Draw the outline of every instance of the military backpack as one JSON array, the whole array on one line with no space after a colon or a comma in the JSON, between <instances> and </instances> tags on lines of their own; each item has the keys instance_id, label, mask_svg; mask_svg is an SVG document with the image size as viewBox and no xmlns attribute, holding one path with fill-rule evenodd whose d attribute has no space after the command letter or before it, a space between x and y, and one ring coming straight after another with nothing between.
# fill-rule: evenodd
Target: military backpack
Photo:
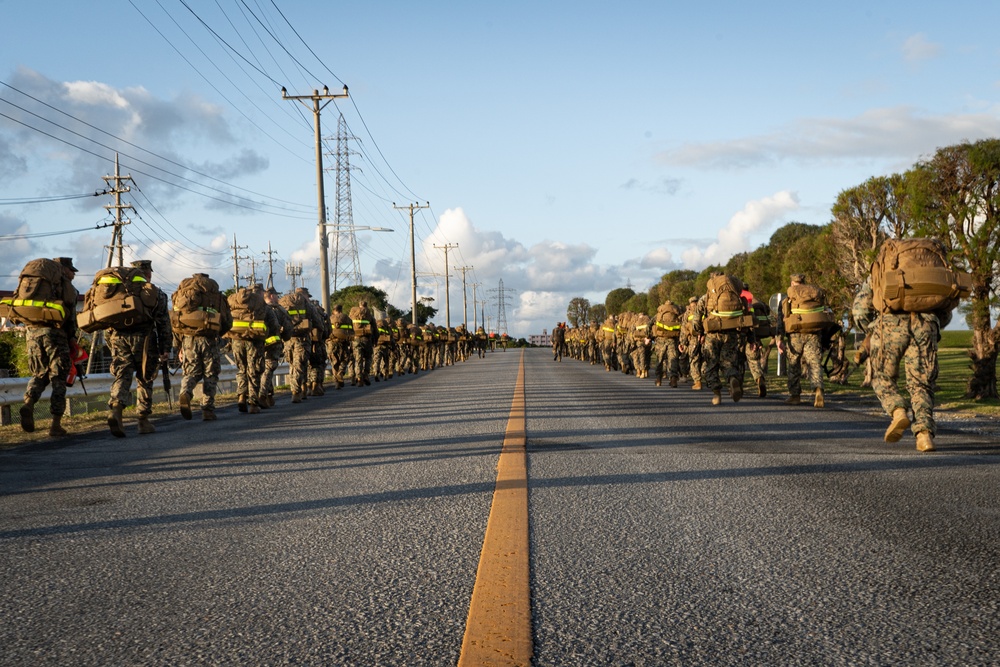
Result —
<instances>
[{"instance_id":1,"label":"military backpack","mask_svg":"<svg viewBox=\"0 0 1000 667\"><path fill-rule=\"evenodd\" d=\"M109 329L123 330L152 324L153 314L158 303L160 290L146 280L144 272L137 268L120 266L103 269L97 272L91 287L85 294L83 311L77 315L77 322L80 329L87 332Z\"/></svg>"},{"instance_id":2,"label":"military backpack","mask_svg":"<svg viewBox=\"0 0 1000 667\"><path fill-rule=\"evenodd\" d=\"M170 318L172 329L178 334L194 336L223 333L223 315L228 309L217 282L206 274L198 273L181 281L171 298Z\"/></svg>"},{"instance_id":3,"label":"military backpack","mask_svg":"<svg viewBox=\"0 0 1000 667\"><path fill-rule=\"evenodd\" d=\"M233 318L233 326L228 335L230 337L250 340L265 339L274 332L269 331L266 320L269 309L261 292L251 288L240 288L228 297L228 302Z\"/></svg>"},{"instance_id":4,"label":"military backpack","mask_svg":"<svg viewBox=\"0 0 1000 667\"><path fill-rule=\"evenodd\" d=\"M654 335L658 338L679 338L681 333L682 319L682 312L678 306L669 301L660 305L656 313L654 325Z\"/></svg>"},{"instance_id":5,"label":"military backpack","mask_svg":"<svg viewBox=\"0 0 1000 667\"><path fill-rule=\"evenodd\" d=\"M51 327L58 326L65 321L67 314L74 315L73 311L67 312L67 307L75 309L75 303L69 304L65 302L63 266L52 259L40 258L29 261L21 271L17 287L12 296L0 300L0 316L31 325Z\"/></svg>"},{"instance_id":6,"label":"military backpack","mask_svg":"<svg viewBox=\"0 0 1000 667\"><path fill-rule=\"evenodd\" d=\"M950 311L956 307L961 299L966 298L971 294L972 282L970 273L954 268L947 258L945 248L939 240L928 238L913 238L909 239L888 239L882 245L871 269L871 283L874 308L880 312L905 312L926 313L938 311Z\"/></svg>"},{"instance_id":7,"label":"military backpack","mask_svg":"<svg viewBox=\"0 0 1000 667\"><path fill-rule=\"evenodd\" d=\"M311 321L309 315L309 307L308 298L302 293L296 291L289 294L284 295L279 299L279 303L287 312L293 324L293 330L292 335L296 337L301 337L309 335L311 328Z\"/></svg>"},{"instance_id":8,"label":"military backpack","mask_svg":"<svg viewBox=\"0 0 1000 667\"><path fill-rule=\"evenodd\" d=\"M782 303L782 311L784 331L788 333L819 333L836 325L836 319L832 310L826 306L826 298L825 293L822 289L815 285L803 283L794 283L788 287L787 297Z\"/></svg>"},{"instance_id":9,"label":"military backpack","mask_svg":"<svg viewBox=\"0 0 1000 667\"><path fill-rule=\"evenodd\" d=\"M753 328L753 316L746 313L744 302L740 295L744 288L742 282L736 277L723 274L708 279L706 305L708 313L703 323L705 331L714 332Z\"/></svg>"}]
</instances>

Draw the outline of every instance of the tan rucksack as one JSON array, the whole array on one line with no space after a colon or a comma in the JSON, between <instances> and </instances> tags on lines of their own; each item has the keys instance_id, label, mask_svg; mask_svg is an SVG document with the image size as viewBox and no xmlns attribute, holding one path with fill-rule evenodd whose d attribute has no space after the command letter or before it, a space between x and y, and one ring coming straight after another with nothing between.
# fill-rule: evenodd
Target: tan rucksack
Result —
<instances>
[{"instance_id":1,"label":"tan rucksack","mask_svg":"<svg viewBox=\"0 0 1000 667\"><path fill-rule=\"evenodd\" d=\"M658 338L680 338L682 322L682 311L678 306L669 301L660 305L656 314L654 326L654 335Z\"/></svg>"},{"instance_id":2,"label":"tan rucksack","mask_svg":"<svg viewBox=\"0 0 1000 667\"><path fill-rule=\"evenodd\" d=\"M266 319L269 308L261 292L251 288L240 288L228 297L228 302L233 318L233 326L228 335L230 337L246 339L265 339L273 332L269 332Z\"/></svg>"},{"instance_id":3,"label":"tan rucksack","mask_svg":"<svg viewBox=\"0 0 1000 667\"><path fill-rule=\"evenodd\" d=\"M170 318L172 329L178 334L194 336L223 333L223 316L228 309L217 282L204 273L198 273L182 280L171 298Z\"/></svg>"},{"instance_id":4,"label":"tan rucksack","mask_svg":"<svg viewBox=\"0 0 1000 667\"><path fill-rule=\"evenodd\" d=\"M820 333L835 324L835 317L833 311L826 307L826 299L825 292L817 286L804 283L794 283L788 287L787 298L782 301L782 311L784 330L788 333Z\"/></svg>"},{"instance_id":5,"label":"tan rucksack","mask_svg":"<svg viewBox=\"0 0 1000 667\"><path fill-rule=\"evenodd\" d=\"M372 320L374 316L372 312L369 308L358 305L352 308L350 312L350 317L352 321L355 335L358 336L370 336L373 331Z\"/></svg>"},{"instance_id":6,"label":"tan rucksack","mask_svg":"<svg viewBox=\"0 0 1000 667\"><path fill-rule=\"evenodd\" d=\"M768 305L758 300L754 300L751 308L754 319L754 334L758 341L767 338L773 337L776 333L774 322L771 317L771 311Z\"/></svg>"},{"instance_id":7,"label":"tan rucksack","mask_svg":"<svg viewBox=\"0 0 1000 667\"><path fill-rule=\"evenodd\" d=\"M72 310L67 311L67 305L71 308L75 308L75 304L65 304L63 267L56 261L45 258L30 260L21 271L17 288L12 296L0 300L0 316L27 324L46 327L59 326L68 316L74 314Z\"/></svg>"},{"instance_id":8,"label":"tan rucksack","mask_svg":"<svg viewBox=\"0 0 1000 667\"><path fill-rule=\"evenodd\" d=\"M740 295L744 288L741 281L736 277L723 274L708 279L706 305L708 314L702 324L706 332L714 332L753 328L753 317L745 312L745 305Z\"/></svg>"},{"instance_id":9,"label":"tan rucksack","mask_svg":"<svg viewBox=\"0 0 1000 667\"><path fill-rule=\"evenodd\" d=\"M154 311L159 299L159 289L147 281L142 270L132 267L119 267L102 269L96 273L92 286L85 294L83 311L77 316L78 327L87 333L110 328L118 330L130 329L152 323Z\"/></svg>"},{"instance_id":10,"label":"tan rucksack","mask_svg":"<svg viewBox=\"0 0 1000 667\"><path fill-rule=\"evenodd\" d=\"M954 268L947 258L945 248L939 240L928 238L912 238L908 239L887 239L881 247L871 269L871 283L874 309L881 312L908 312L923 313L954 309L962 299L971 295L972 279L969 273Z\"/></svg>"},{"instance_id":11,"label":"tan rucksack","mask_svg":"<svg viewBox=\"0 0 1000 667\"><path fill-rule=\"evenodd\" d=\"M297 291L284 295L279 299L279 303L287 312L293 324L293 336L299 337L308 335L312 327L309 315L309 307L308 298L302 293Z\"/></svg>"}]
</instances>

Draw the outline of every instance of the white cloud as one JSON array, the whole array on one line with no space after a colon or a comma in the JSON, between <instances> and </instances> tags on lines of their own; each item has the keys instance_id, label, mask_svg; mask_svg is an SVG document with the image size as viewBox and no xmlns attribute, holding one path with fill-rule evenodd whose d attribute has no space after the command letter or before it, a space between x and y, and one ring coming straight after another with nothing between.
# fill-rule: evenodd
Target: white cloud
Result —
<instances>
[{"instance_id":1,"label":"white cloud","mask_svg":"<svg viewBox=\"0 0 1000 667\"><path fill-rule=\"evenodd\" d=\"M930 42L923 33L918 33L911 36L905 40L901 48L902 54L905 60L910 63L914 63L934 58L938 56L941 52L941 48L940 44Z\"/></svg>"},{"instance_id":2,"label":"white cloud","mask_svg":"<svg viewBox=\"0 0 1000 667\"><path fill-rule=\"evenodd\" d=\"M660 247L650 251L639 261L639 266L643 269L659 269L667 272L676 268L676 263L670 250L664 247Z\"/></svg>"},{"instance_id":3,"label":"white cloud","mask_svg":"<svg viewBox=\"0 0 1000 667\"><path fill-rule=\"evenodd\" d=\"M907 106L873 109L853 118L819 118L803 119L774 133L725 141L687 144L658 154L655 159L665 164L710 169L741 169L788 160L797 160L802 162L883 159L914 161L940 147L964 141L992 137L1000 134L1000 116L994 113L929 115Z\"/></svg>"},{"instance_id":4,"label":"white cloud","mask_svg":"<svg viewBox=\"0 0 1000 667\"><path fill-rule=\"evenodd\" d=\"M799 208L798 195L788 191L781 191L772 196L748 202L741 211L735 214L718 234L717 240L704 249L690 248L682 254L682 260L685 268L699 270L709 265L724 263L733 255L750 249L748 240L752 234L780 220L786 214Z\"/></svg>"}]
</instances>

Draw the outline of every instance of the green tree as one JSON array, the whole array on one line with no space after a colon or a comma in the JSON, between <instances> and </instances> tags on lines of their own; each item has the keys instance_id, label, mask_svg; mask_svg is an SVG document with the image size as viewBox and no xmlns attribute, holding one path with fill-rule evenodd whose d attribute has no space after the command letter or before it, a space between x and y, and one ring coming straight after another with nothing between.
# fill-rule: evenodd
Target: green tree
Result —
<instances>
[{"instance_id":1,"label":"green tree","mask_svg":"<svg viewBox=\"0 0 1000 667\"><path fill-rule=\"evenodd\" d=\"M387 311L389 305L387 292L376 287L363 285L352 285L336 291L330 295L330 304L340 303L345 311L349 311L349 309L359 304L361 300L366 300L370 308Z\"/></svg>"},{"instance_id":2,"label":"green tree","mask_svg":"<svg viewBox=\"0 0 1000 667\"><path fill-rule=\"evenodd\" d=\"M1000 325L992 325L990 307L998 286L997 268L1000 263L1000 139L989 139L971 143L967 142L939 149L931 159L919 162L907 173L917 235L938 237L950 247L972 275L971 307L967 319L973 334L973 344L970 351L972 374L967 387L967 397L976 399L997 398L997 358L1000 341Z\"/></svg>"},{"instance_id":3,"label":"green tree","mask_svg":"<svg viewBox=\"0 0 1000 667\"><path fill-rule=\"evenodd\" d=\"M0 332L0 368L8 371L10 377L26 377L30 375L28 367L28 359L25 337L14 331Z\"/></svg>"},{"instance_id":4,"label":"green tree","mask_svg":"<svg viewBox=\"0 0 1000 667\"><path fill-rule=\"evenodd\" d=\"M603 323L607 319L608 315L606 306L603 304L593 304L588 312L588 321L592 323Z\"/></svg>"},{"instance_id":5,"label":"green tree","mask_svg":"<svg viewBox=\"0 0 1000 667\"><path fill-rule=\"evenodd\" d=\"M608 315L617 315L622 312L624 303L636 293L630 288L626 287L624 288L617 288L610 291L606 297L605 304Z\"/></svg>"},{"instance_id":6,"label":"green tree","mask_svg":"<svg viewBox=\"0 0 1000 667\"><path fill-rule=\"evenodd\" d=\"M589 310L591 307L590 301L582 297L576 297L571 300L567 309L567 322L574 328L588 325Z\"/></svg>"},{"instance_id":7,"label":"green tree","mask_svg":"<svg viewBox=\"0 0 1000 667\"><path fill-rule=\"evenodd\" d=\"M636 313L644 313L648 315L655 314L655 307L652 314L649 311L649 299L647 293L638 293L629 298L623 305L620 312L626 311Z\"/></svg>"}]
</instances>

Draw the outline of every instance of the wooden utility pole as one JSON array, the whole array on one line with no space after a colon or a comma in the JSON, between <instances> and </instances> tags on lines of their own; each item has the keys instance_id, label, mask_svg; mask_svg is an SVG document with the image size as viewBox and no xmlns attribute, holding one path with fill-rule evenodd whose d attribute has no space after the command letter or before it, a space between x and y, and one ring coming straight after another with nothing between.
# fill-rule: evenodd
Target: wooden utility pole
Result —
<instances>
[{"instance_id":1,"label":"wooden utility pole","mask_svg":"<svg viewBox=\"0 0 1000 667\"><path fill-rule=\"evenodd\" d=\"M445 258L445 276L446 302L446 328L450 329L450 282L449 284L450 275L448 263L448 253L449 249L458 247L458 244L447 244L447 243L442 246L435 245L432 247L439 249L444 250Z\"/></svg>"},{"instance_id":2,"label":"wooden utility pole","mask_svg":"<svg viewBox=\"0 0 1000 667\"><path fill-rule=\"evenodd\" d=\"M472 270L474 266L464 266L462 267L452 267L457 271L461 271L462 275L463 293L463 325L467 327L467 298L466 277L467 271Z\"/></svg>"},{"instance_id":3,"label":"wooden utility pole","mask_svg":"<svg viewBox=\"0 0 1000 667\"><path fill-rule=\"evenodd\" d=\"M425 208L429 208L429 203L426 201L424 206L413 204L403 207L397 206L393 202L393 208L399 210L409 209L410 250L411 254L411 318L413 326L417 324L417 288L416 277L415 254L414 210Z\"/></svg>"},{"instance_id":4,"label":"wooden utility pole","mask_svg":"<svg viewBox=\"0 0 1000 667\"><path fill-rule=\"evenodd\" d=\"M288 100L298 100L308 107L306 100L311 100L314 117L317 189L318 201L318 229L320 253L320 266L322 286L322 297L321 302L326 312L330 313L330 284L328 260L328 241L326 233L327 226L324 185L323 159L320 116L322 109L334 99L348 97L348 89L345 84L342 94L330 94L328 87L324 86L322 94L316 89L311 95L289 96L285 87L281 88L282 98ZM326 101L321 104L322 99Z\"/></svg>"}]
</instances>

